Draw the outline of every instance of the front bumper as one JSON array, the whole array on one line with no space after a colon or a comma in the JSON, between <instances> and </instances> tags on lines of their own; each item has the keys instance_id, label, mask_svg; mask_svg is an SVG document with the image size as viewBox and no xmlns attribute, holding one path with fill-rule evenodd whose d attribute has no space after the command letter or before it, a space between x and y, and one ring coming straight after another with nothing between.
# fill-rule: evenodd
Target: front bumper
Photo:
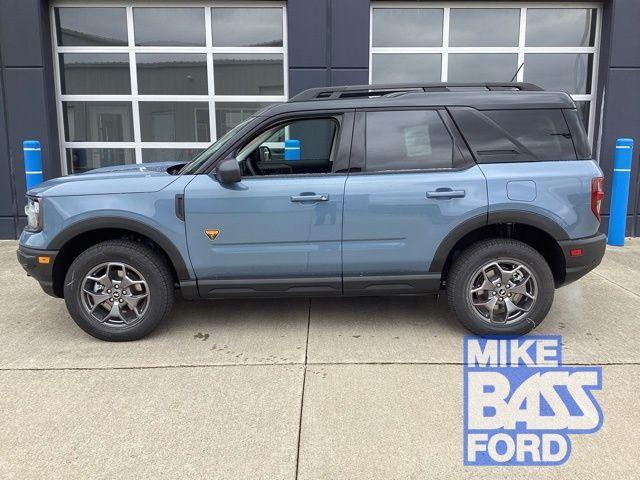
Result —
<instances>
[{"instance_id":1,"label":"front bumper","mask_svg":"<svg viewBox=\"0 0 640 480\"><path fill-rule=\"evenodd\" d=\"M29 276L37 280L44 291L51 296L57 297L53 288L53 268L58 251L34 249L20 245L17 251L17 257L19 262ZM48 263L42 263L43 258L48 258Z\"/></svg>"},{"instance_id":2,"label":"front bumper","mask_svg":"<svg viewBox=\"0 0 640 480\"><path fill-rule=\"evenodd\" d=\"M605 234L597 234L593 236L580 239L575 239L558 242L562 250L565 261L566 272L564 280L560 285L565 285L581 278L600 264L605 252L607 238ZM581 255L573 255L570 253L577 250L581 250Z\"/></svg>"}]
</instances>

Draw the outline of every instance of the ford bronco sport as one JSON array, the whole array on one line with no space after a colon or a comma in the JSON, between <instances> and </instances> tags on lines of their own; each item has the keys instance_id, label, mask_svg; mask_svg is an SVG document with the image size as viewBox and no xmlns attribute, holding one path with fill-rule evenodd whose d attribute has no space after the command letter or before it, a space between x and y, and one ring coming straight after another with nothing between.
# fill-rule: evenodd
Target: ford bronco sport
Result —
<instances>
[{"instance_id":1,"label":"ford bronco sport","mask_svg":"<svg viewBox=\"0 0 640 480\"><path fill-rule=\"evenodd\" d=\"M591 157L588 141L572 99L564 93L547 92L529 83L353 86L309 89L281 104L269 106L242 122L187 164L169 163L112 166L47 181L27 192L27 225L20 238L18 260L48 294L63 298L74 321L89 334L106 341L134 340L149 334L170 312L176 288L187 299L200 298L424 294L446 291L452 311L466 328L478 334L526 334L547 316L556 288L582 277L601 262L606 238L599 232L603 173Z\"/></svg>"}]
</instances>

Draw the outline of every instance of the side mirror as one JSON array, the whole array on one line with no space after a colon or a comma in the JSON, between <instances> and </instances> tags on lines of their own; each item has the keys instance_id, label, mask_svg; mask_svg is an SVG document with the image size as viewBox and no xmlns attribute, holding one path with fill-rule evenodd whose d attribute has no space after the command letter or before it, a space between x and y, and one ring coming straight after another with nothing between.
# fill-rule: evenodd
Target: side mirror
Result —
<instances>
[{"instance_id":1,"label":"side mirror","mask_svg":"<svg viewBox=\"0 0 640 480\"><path fill-rule=\"evenodd\" d=\"M241 182L241 173L240 168L238 162L235 158L230 158L222 161L217 167L215 171L215 175L218 181L223 184Z\"/></svg>"}]
</instances>

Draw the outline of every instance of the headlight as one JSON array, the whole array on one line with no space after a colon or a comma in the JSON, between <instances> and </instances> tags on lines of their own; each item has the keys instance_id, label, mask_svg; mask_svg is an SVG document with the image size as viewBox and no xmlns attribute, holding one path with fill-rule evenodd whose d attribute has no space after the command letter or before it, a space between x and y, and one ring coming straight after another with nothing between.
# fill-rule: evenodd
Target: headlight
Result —
<instances>
[{"instance_id":1,"label":"headlight","mask_svg":"<svg viewBox=\"0 0 640 480\"><path fill-rule=\"evenodd\" d=\"M32 231L40 231L42 228L42 218L39 199L31 197L27 197L27 204L25 207L25 211L27 218L27 230Z\"/></svg>"}]
</instances>

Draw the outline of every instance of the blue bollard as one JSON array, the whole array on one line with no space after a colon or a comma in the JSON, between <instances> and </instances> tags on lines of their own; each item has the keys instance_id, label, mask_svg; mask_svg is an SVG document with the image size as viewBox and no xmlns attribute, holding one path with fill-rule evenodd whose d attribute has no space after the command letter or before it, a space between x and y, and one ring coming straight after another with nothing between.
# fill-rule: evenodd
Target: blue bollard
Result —
<instances>
[{"instance_id":1,"label":"blue bollard","mask_svg":"<svg viewBox=\"0 0 640 480\"><path fill-rule=\"evenodd\" d=\"M27 191L36 185L43 182L42 161L40 142L33 140L23 141L24 165L26 180L26 187Z\"/></svg>"},{"instance_id":2,"label":"blue bollard","mask_svg":"<svg viewBox=\"0 0 640 480\"><path fill-rule=\"evenodd\" d=\"M608 235L608 244L615 246L624 246L629 188L633 149L633 140L628 138L619 138L616 142L616 149L614 159L614 167L611 191L610 217Z\"/></svg>"},{"instance_id":3,"label":"blue bollard","mask_svg":"<svg viewBox=\"0 0 640 480\"><path fill-rule=\"evenodd\" d=\"M289 161L295 161L300 160L300 153L301 151L300 140L294 139L289 139L284 141L284 160Z\"/></svg>"}]
</instances>

